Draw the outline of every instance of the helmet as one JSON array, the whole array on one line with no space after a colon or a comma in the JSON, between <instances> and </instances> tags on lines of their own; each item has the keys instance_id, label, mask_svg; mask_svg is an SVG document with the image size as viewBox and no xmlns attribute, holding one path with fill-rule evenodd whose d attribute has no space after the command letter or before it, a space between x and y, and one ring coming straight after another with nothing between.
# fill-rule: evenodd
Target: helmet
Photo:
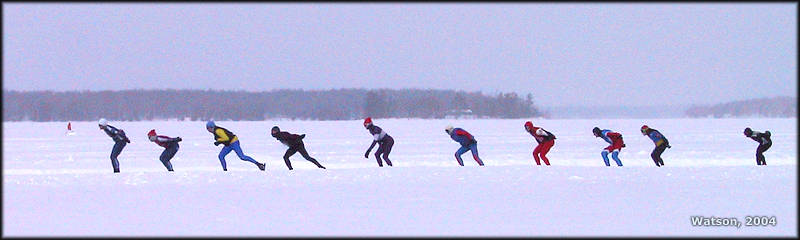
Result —
<instances>
[{"instance_id":1,"label":"helmet","mask_svg":"<svg viewBox=\"0 0 800 240\"><path fill-rule=\"evenodd\" d=\"M208 121L206 124L206 128L214 128L215 126L215 125L214 121Z\"/></svg>"},{"instance_id":2,"label":"helmet","mask_svg":"<svg viewBox=\"0 0 800 240\"><path fill-rule=\"evenodd\" d=\"M526 130L532 129L533 127L533 125L531 121L526 121L528 122L525 122L524 126Z\"/></svg>"},{"instance_id":3,"label":"helmet","mask_svg":"<svg viewBox=\"0 0 800 240\"><path fill-rule=\"evenodd\" d=\"M363 124L365 127L371 125L372 125L372 121L370 117L366 117L368 118L365 118Z\"/></svg>"},{"instance_id":4,"label":"helmet","mask_svg":"<svg viewBox=\"0 0 800 240\"><path fill-rule=\"evenodd\" d=\"M446 132L449 133L453 130L454 127L452 125L448 125L445 129Z\"/></svg>"},{"instance_id":5,"label":"helmet","mask_svg":"<svg viewBox=\"0 0 800 240\"><path fill-rule=\"evenodd\" d=\"M650 129L649 128L647 125L643 125L641 128L642 135L643 134L645 134L646 130Z\"/></svg>"},{"instance_id":6,"label":"helmet","mask_svg":"<svg viewBox=\"0 0 800 240\"><path fill-rule=\"evenodd\" d=\"M155 139L156 133L157 132L153 129L152 129L147 133L148 139L152 140L151 141Z\"/></svg>"},{"instance_id":7,"label":"helmet","mask_svg":"<svg viewBox=\"0 0 800 240\"><path fill-rule=\"evenodd\" d=\"M594 127L592 131L595 136L599 137L601 133L601 131L598 127Z\"/></svg>"},{"instance_id":8,"label":"helmet","mask_svg":"<svg viewBox=\"0 0 800 240\"><path fill-rule=\"evenodd\" d=\"M275 134L280 131L279 127L277 126L273 126L271 130L271 135L273 136L277 135Z\"/></svg>"},{"instance_id":9,"label":"helmet","mask_svg":"<svg viewBox=\"0 0 800 240\"><path fill-rule=\"evenodd\" d=\"M108 125L108 121L104 118L100 118L102 119L99 119L98 124L99 125L104 127Z\"/></svg>"},{"instance_id":10,"label":"helmet","mask_svg":"<svg viewBox=\"0 0 800 240\"><path fill-rule=\"evenodd\" d=\"M752 130L748 127L744 129L744 133L747 137L748 136L752 134Z\"/></svg>"}]
</instances>

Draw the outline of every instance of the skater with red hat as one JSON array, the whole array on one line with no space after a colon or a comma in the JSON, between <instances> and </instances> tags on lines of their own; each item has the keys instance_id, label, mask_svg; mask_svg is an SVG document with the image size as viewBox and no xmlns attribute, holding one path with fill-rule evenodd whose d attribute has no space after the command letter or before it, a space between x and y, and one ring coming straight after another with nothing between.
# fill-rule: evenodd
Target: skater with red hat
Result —
<instances>
[{"instance_id":1,"label":"skater with red hat","mask_svg":"<svg viewBox=\"0 0 800 240\"><path fill-rule=\"evenodd\" d=\"M661 155L665 150L667 148L671 148L668 139L662 135L658 130L650 128L646 125L641 126L641 133L649 137L653 141L656 146L651 153L651 157L657 166L660 167L664 165L663 158L662 160Z\"/></svg>"},{"instance_id":2,"label":"skater with red hat","mask_svg":"<svg viewBox=\"0 0 800 240\"><path fill-rule=\"evenodd\" d=\"M155 129L151 129L147 134L148 138L151 142L155 142L158 145L165 148L165 149L160 156L160 160L165 167L166 167L169 172L173 171L173 168L170 162L171 158L175 155L179 148L178 142L182 141L181 137L172 138L165 136L161 135L157 135Z\"/></svg>"},{"instance_id":3,"label":"skater with red hat","mask_svg":"<svg viewBox=\"0 0 800 240\"><path fill-rule=\"evenodd\" d=\"M393 146L394 142L393 138L384 131L378 126L374 125L370 117L367 117L364 121L363 126L368 130L371 135L373 135L374 139L370 146L364 155L368 159L369 154L372 149L377 143L379 146L377 150L374 155L375 155L379 167L383 167L381 156L388 166L392 166L392 162L389 160L388 156L390 153Z\"/></svg>"},{"instance_id":4,"label":"skater with red hat","mask_svg":"<svg viewBox=\"0 0 800 240\"><path fill-rule=\"evenodd\" d=\"M546 155L554 144L554 140L557 138L553 134L546 130L540 127L534 127L531 121L527 121L524 125L526 131L534 137L539 144L534 148L533 155L535 161L537 165L541 165L540 162L540 157L548 167L550 165L549 160L545 155Z\"/></svg>"}]
</instances>

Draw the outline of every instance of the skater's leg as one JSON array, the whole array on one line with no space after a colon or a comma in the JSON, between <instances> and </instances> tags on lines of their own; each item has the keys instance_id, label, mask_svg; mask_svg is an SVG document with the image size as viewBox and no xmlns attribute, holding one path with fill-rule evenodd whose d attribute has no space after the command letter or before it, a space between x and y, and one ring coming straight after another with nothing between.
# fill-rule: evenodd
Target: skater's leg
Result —
<instances>
[{"instance_id":1,"label":"skater's leg","mask_svg":"<svg viewBox=\"0 0 800 240\"><path fill-rule=\"evenodd\" d=\"M165 167L166 167L168 171L173 171L173 168L170 161L177 151L179 147L177 144L172 144L167 148L163 151L160 157L160 160Z\"/></svg>"},{"instance_id":2,"label":"skater's leg","mask_svg":"<svg viewBox=\"0 0 800 240\"><path fill-rule=\"evenodd\" d=\"M126 142L122 141L117 141L119 142L116 142L112 150L110 157L112 164L112 165L114 172L120 172L119 162L117 156L121 153L122 149L126 146Z\"/></svg>"},{"instance_id":3,"label":"skater's leg","mask_svg":"<svg viewBox=\"0 0 800 240\"><path fill-rule=\"evenodd\" d=\"M380 168L381 167L383 166L383 165L381 157L381 154L383 154L383 144L381 143L379 143L379 146L377 150L374 154L375 157Z\"/></svg>"},{"instance_id":4,"label":"skater's leg","mask_svg":"<svg viewBox=\"0 0 800 240\"><path fill-rule=\"evenodd\" d=\"M651 158L654 162L657 167L660 167L660 163L656 155L656 153L658 149L659 148L654 148L654 149L651 153L651 155L650 153Z\"/></svg>"},{"instance_id":5,"label":"skater's leg","mask_svg":"<svg viewBox=\"0 0 800 240\"><path fill-rule=\"evenodd\" d=\"M541 150L540 154L541 158L548 167L550 165L549 160L546 156L546 155L553 146L554 144L554 140L550 140L550 141L544 143L544 145Z\"/></svg>"},{"instance_id":6,"label":"skater's leg","mask_svg":"<svg viewBox=\"0 0 800 240\"><path fill-rule=\"evenodd\" d=\"M610 166L609 160L608 157L608 152L609 154L608 150L603 150L601 153L602 156L605 164L606 166Z\"/></svg>"},{"instance_id":7,"label":"skater's leg","mask_svg":"<svg viewBox=\"0 0 800 240\"><path fill-rule=\"evenodd\" d=\"M244 161L248 161L257 165L257 166L261 163L259 163L254 159L248 156L244 155L239 143L239 141L237 141L231 144L231 145L233 149L239 158Z\"/></svg>"},{"instance_id":8,"label":"skater's leg","mask_svg":"<svg viewBox=\"0 0 800 240\"><path fill-rule=\"evenodd\" d=\"M612 153L612 158L614 159L618 166L623 166L620 159L618 158L619 152L619 150L614 150Z\"/></svg>"},{"instance_id":9,"label":"skater's leg","mask_svg":"<svg viewBox=\"0 0 800 240\"><path fill-rule=\"evenodd\" d=\"M166 167L168 171L174 171L170 161L165 158L161 158L160 161L161 159L162 164Z\"/></svg>"},{"instance_id":10,"label":"skater's leg","mask_svg":"<svg viewBox=\"0 0 800 240\"><path fill-rule=\"evenodd\" d=\"M536 163L536 165L541 165L539 155L543 147L543 146L540 142L535 148L533 152L533 156Z\"/></svg>"},{"instance_id":11,"label":"skater's leg","mask_svg":"<svg viewBox=\"0 0 800 240\"><path fill-rule=\"evenodd\" d=\"M317 166L318 168L322 168L325 169L325 167L320 164L315 158L310 157L305 148L303 143L300 143L298 147L298 151L306 160L311 162Z\"/></svg>"},{"instance_id":12,"label":"skater's leg","mask_svg":"<svg viewBox=\"0 0 800 240\"><path fill-rule=\"evenodd\" d=\"M469 148L463 146L459 148L455 154L455 157L457 161L460 166L464 166L463 161L461 157L462 154L469 150Z\"/></svg>"},{"instance_id":13,"label":"skater's leg","mask_svg":"<svg viewBox=\"0 0 800 240\"><path fill-rule=\"evenodd\" d=\"M388 156L390 153L393 146L394 141L393 140L391 137L386 137L388 138L384 140L384 143L379 146L379 150L382 150L383 154L382 153L383 159L387 164L387 165L392 166L392 162L389 160Z\"/></svg>"},{"instance_id":14,"label":"skater's leg","mask_svg":"<svg viewBox=\"0 0 800 240\"><path fill-rule=\"evenodd\" d=\"M479 157L477 146L477 143L474 143L470 145L470 149L472 153L472 155L474 159L479 165L480 166L484 166L484 164L480 158Z\"/></svg>"},{"instance_id":15,"label":"skater's leg","mask_svg":"<svg viewBox=\"0 0 800 240\"><path fill-rule=\"evenodd\" d=\"M227 171L225 156L230 153L233 149L231 146L226 146L222 148L221 151L218 156L219 159L224 171Z\"/></svg>"},{"instance_id":16,"label":"skater's leg","mask_svg":"<svg viewBox=\"0 0 800 240\"><path fill-rule=\"evenodd\" d=\"M661 158L661 154L663 153L666 148L666 145L660 145L662 146L658 146L652 151L651 156L652 160L653 159L657 166L663 166L663 159Z\"/></svg>"},{"instance_id":17,"label":"skater's leg","mask_svg":"<svg viewBox=\"0 0 800 240\"><path fill-rule=\"evenodd\" d=\"M293 169L290 162L289 157L296 153L297 151L297 149L290 147L285 153L283 157L285 163L289 170L291 170Z\"/></svg>"},{"instance_id":18,"label":"skater's leg","mask_svg":"<svg viewBox=\"0 0 800 240\"><path fill-rule=\"evenodd\" d=\"M757 159L760 160L761 165L766 165L765 156L762 154L766 151L771 147L771 142L767 142L767 143L759 145L758 149L757 150Z\"/></svg>"}]
</instances>

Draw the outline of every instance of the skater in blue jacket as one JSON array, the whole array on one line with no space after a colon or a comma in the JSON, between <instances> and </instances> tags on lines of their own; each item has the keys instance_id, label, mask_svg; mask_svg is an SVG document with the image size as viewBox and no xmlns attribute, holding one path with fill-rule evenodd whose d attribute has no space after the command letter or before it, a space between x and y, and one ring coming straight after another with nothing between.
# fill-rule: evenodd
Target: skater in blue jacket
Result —
<instances>
[{"instance_id":1,"label":"skater in blue jacket","mask_svg":"<svg viewBox=\"0 0 800 240\"><path fill-rule=\"evenodd\" d=\"M459 128L453 128L453 126L447 126L445 130L448 135L455 141L459 143L461 146L455 154L455 158L460 166L464 166L463 161L461 157L466 151L471 151L474 159L480 166L484 166L484 164L478 155L477 142L473 135L463 129Z\"/></svg>"},{"instance_id":2,"label":"skater in blue jacket","mask_svg":"<svg viewBox=\"0 0 800 240\"><path fill-rule=\"evenodd\" d=\"M125 134L126 133L122 130L114 127L108 124L107 119L101 118L98 122L99 128L105 132L115 143L112 149L110 157L114 173L119 173L120 171L119 162L117 158L127 143L130 143L130 141Z\"/></svg>"},{"instance_id":3,"label":"skater in blue jacket","mask_svg":"<svg viewBox=\"0 0 800 240\"><path fill-rule=\"evenodd\" d=\"M625 146L622 135L619 133L606 129L602 130L596 126L592 129L594 136L601 138L605 141L611 145L605 148L601 153L603 159L606 166L610 166L608 154L611 153L612 157L618 166L623 166L622 162L618 157L619 153Z\"/></svg>"}]
</instances>

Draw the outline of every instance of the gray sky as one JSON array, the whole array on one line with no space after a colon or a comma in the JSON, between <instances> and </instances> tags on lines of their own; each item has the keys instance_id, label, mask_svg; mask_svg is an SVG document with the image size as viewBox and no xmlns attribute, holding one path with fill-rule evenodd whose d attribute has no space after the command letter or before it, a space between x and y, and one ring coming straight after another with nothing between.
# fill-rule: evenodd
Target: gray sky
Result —
<instances>
[{"instance_id":1,"label":"gray sky","mask_svg":"<svg viewBox=\"0 0 800 240\"><path fill-rule=\"evenodd\" d=\"M316 3L300 4L278 3L227 3L199 4L177 3L3 3L3 90L24 90L222 89L255 91L276 89L401 88L455 89L468 91L533 93L537 106L588 106L682 104L707 104L761 97L797 96L797 3L686 3L595 3L471 3L406 4L394 3Z\"/></svg>"}]
</instances>

